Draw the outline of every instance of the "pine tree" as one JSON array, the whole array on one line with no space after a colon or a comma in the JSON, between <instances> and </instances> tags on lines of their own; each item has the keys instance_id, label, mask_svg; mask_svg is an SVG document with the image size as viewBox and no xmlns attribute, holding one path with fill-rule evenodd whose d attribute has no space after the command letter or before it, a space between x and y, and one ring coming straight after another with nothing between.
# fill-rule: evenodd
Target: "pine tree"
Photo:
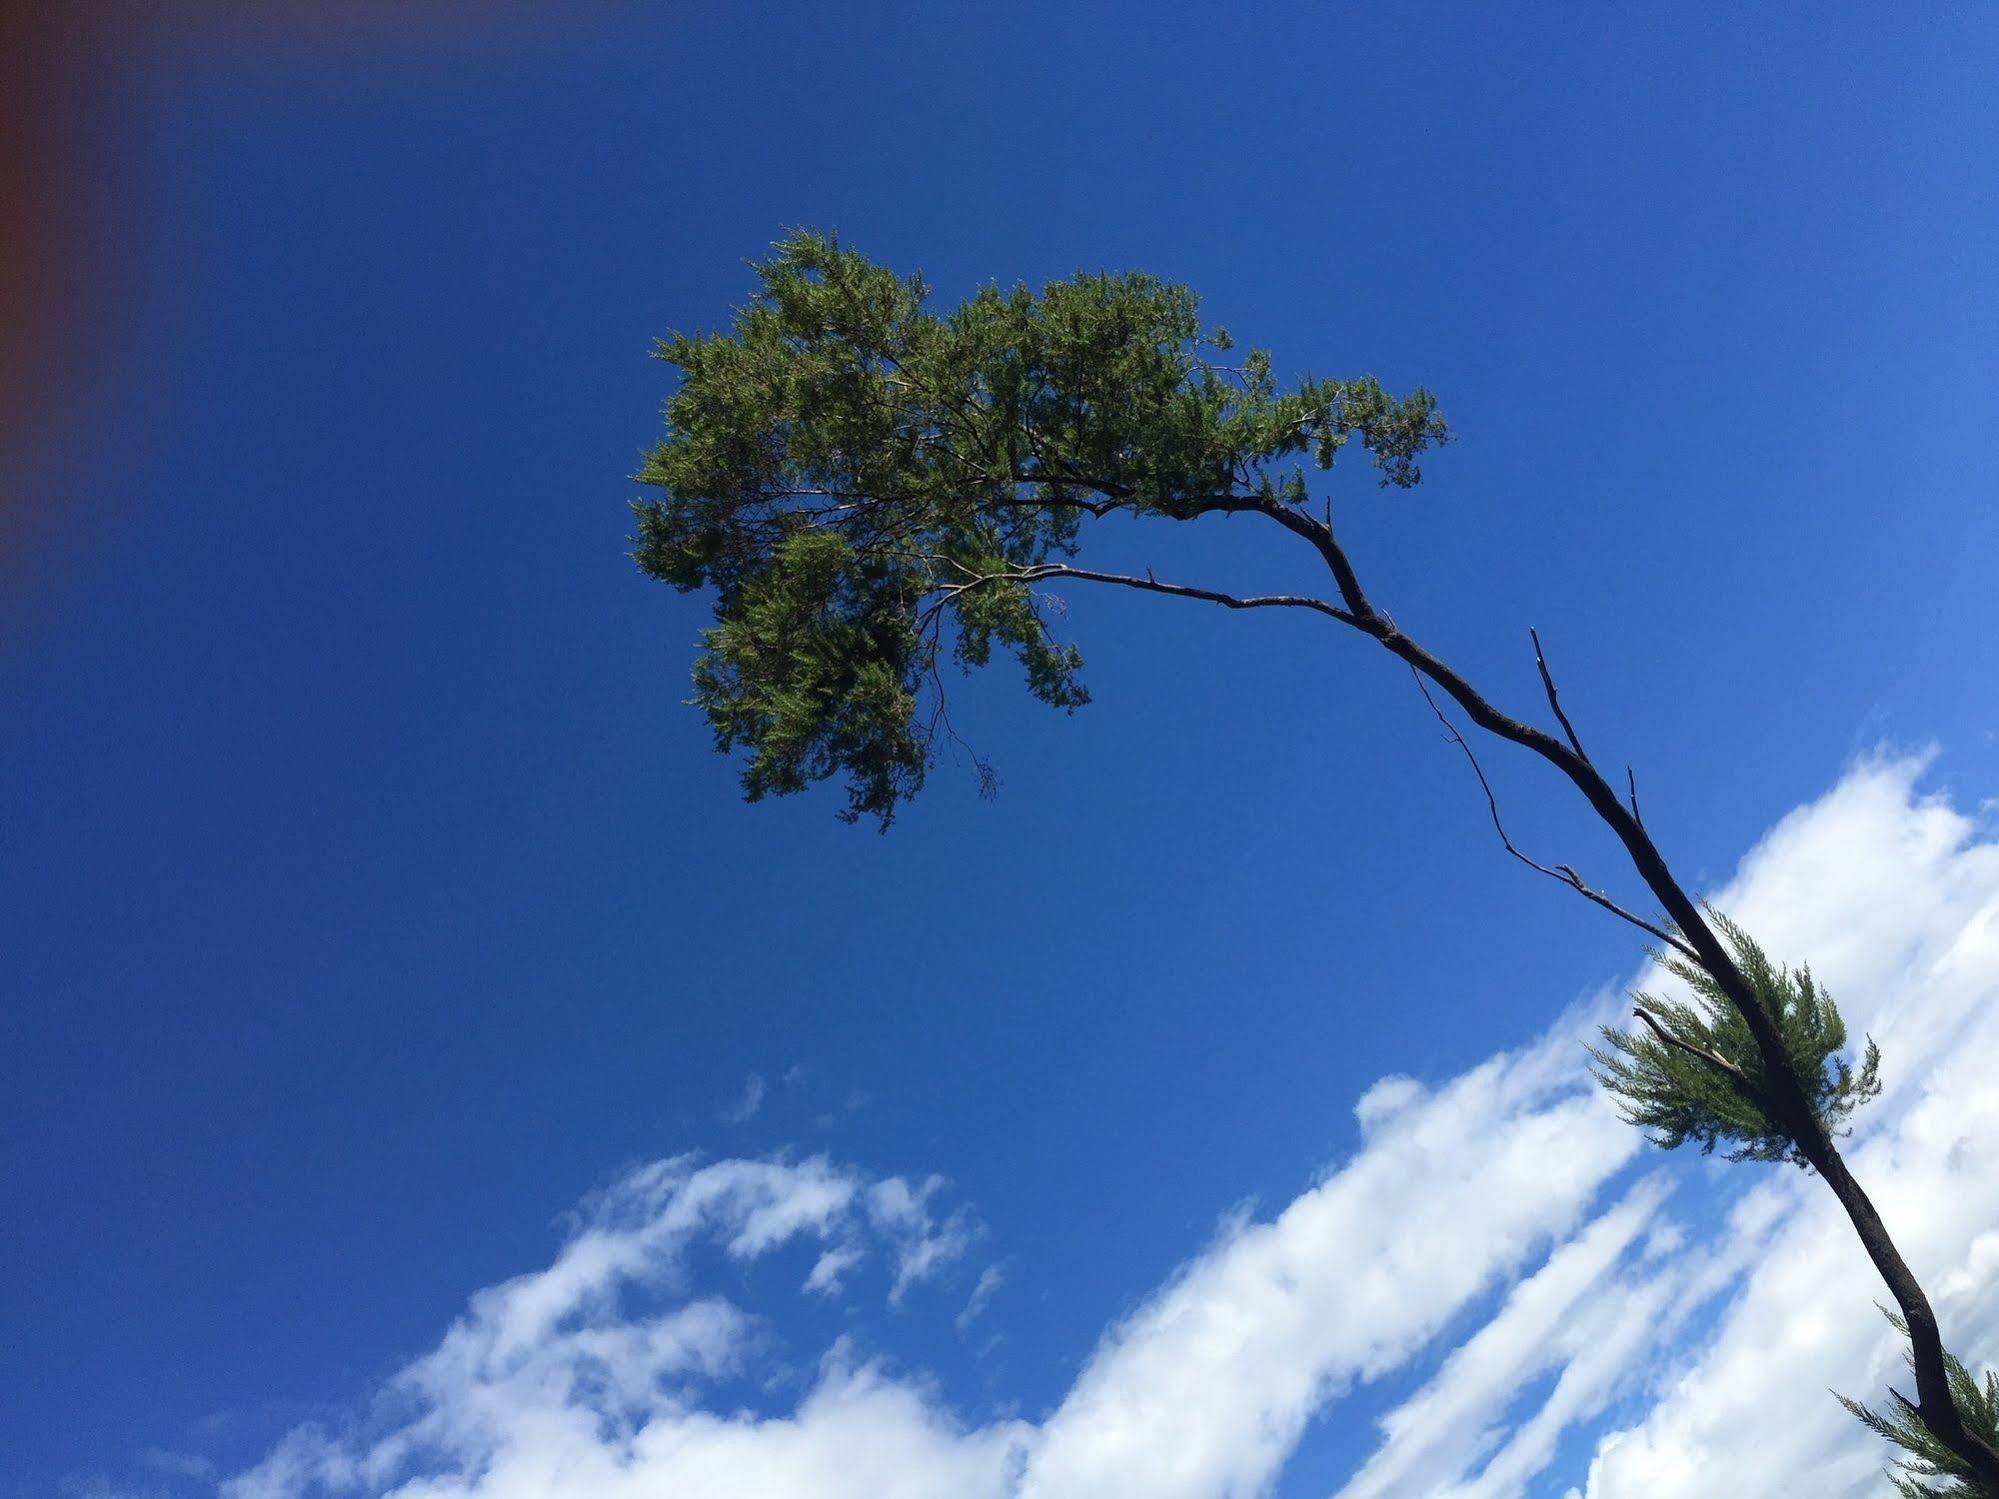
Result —
<instances>
[{"instance_id":1,"label":"pine tree","mask_svg":"<svg viewBox=\"0 0 1999 1499\"><path fill-rule=\"evenodd\" d=\"M1507 853L1652 936L1695 990L1694 1005L1640 1008L1649 1035L1607 1035L1595 1063L1632 1118L1666 1142L1727 1143L1744 1158L1793 1160L1825 1179L1892 1295L1907 1331L1918 1398L1905 1406L1933 1442L1999 1499L1999 1447L1959 1410L1933 1307L1836 1145L1841 1120L1877 1085L1872 1045L1856 1073L1837 1058L1845 1031L1806 973L1782 974L1738 930L1705 912L1675 877L1641 817L1630 772L1622 796L1583 748L1535 637L1535 661L1558 734L1506 714L1373 601L1308 478L1357 442L1387 489L1409 488L1448 430L1427 390L1394 397L1370 376L1278 383L1268 354L1256 349L1227 362L1232 340L1202 323L1191 291L1143 274L1078 275L1035 290L986 288L946 314L932 311L921 278L902 278L822 234L797 232L757 268L759 291L724 333L668 338L656 350L682 377L667 406L667 432L637 476L661 495L637 503L633 558L654 579L716 599L695 665L696 696L722 749L744 751L744 793L753 800L839 776L847 786L846 818L888 825L951 740L944 668L978 669L999 649L1016 659L1032 695L1065 712L1085 704L1077 647L1056 637L1039 584L1107 585L1242 610L1310 610L1370 640L1406 665L1476 775ZM1112 517L1179 523L1218 514L1253 518L1324 565L1330 593L1246 595L1075 564L1086 524ZM1530 752L1567 779L1619 842L1663 916L1649 921L1587 883L1571 866L1539 864L1512 844L1474 749L1437 702L1433 687L1482 733Z\"/></svg>"}]
</instances>

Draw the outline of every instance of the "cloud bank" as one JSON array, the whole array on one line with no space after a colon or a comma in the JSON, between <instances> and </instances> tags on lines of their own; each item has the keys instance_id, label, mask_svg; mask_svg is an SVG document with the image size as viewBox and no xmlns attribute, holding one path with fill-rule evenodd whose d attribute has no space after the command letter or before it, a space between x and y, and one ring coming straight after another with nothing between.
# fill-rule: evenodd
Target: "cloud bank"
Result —
<instances>
[{"instance_id":1,"label":"cloud bank","mask_svg":"<svg viewBox=\"0 0 1999 1499\"><path fill-rule=\"evenodd\" d=\"M1312 1420L1342 1421L1341 1396L1421 1357L1429 1375L1384 1417L1338 1499L1415 1495L1494 1499L1569 1486L1572 1499L1878 1494L1883 1449L1838 1409L1825 1386L1874 1397L1898 1369L1872 1273L1822 1187L1788 1168L1716 1167L1648 1152L1589 1087L1576 1042L1595 1017L1586 1006L1528 1044L1436 1085L1388 1076L1357 1101L1362 1146L1269 1219L1236 1219L1098 1343L1065 1396L1033 1419L955 1410L934 1382L833 1337L803 1360L772 1319L703 1285L786 1274L805 1304L854 1296L861 1266L878 1267L876 1305L962 1270L961 1320L994 1319L1002 1272L965 1263L980 1229L939 1180L876 1178L824 1158L661 1162L632 1172L580 1208L572 1235L547 1267L479 1292L434 1349L399 1372L346 1425L301 1427L219 1490L225 1499L394 1494L399 1499L899 1499L1244 1498L1270 1492ZM1999 1067L1999 847L1945 800L1920 794L1921 761L1884 759L1856 765L1828 795L1788 816L1752 851L1718 899L1779 957L1810 960L1851 1022L1883 1043L1889 1086L1862 1119L1850 1158L1937 1301L1949 1336L1974 1361L1999 1343Z\"/></svg>"}]
</instances>

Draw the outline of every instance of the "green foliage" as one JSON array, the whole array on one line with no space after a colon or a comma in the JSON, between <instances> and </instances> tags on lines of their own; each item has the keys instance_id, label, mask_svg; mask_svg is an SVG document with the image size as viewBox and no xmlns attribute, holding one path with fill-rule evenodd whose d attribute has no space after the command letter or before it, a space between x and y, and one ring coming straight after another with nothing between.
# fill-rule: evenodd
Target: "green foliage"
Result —
<instances>
[{"instance_id":1,"label":"green foliage","mask_svg":"<svg viewBox=\"0 0 1999 1499\"><path fill-rule=\"evenodd\" d=\"M1726 1142L1726 1159L1806 1162L1766 1103L1760 1057L1747 1025L1711 975L1697 964L1673 955L1655 954L1663 966L1689 986L1691 1002L1678 1002L1640 993L1632 997L1677 1047L1647 1028L1633 1033L1602 1027L1603 1048L1589 1047L1595 1078L1619 1100L1625 1121L1648 1129L1655 1144L1669 1149L1694 1140L1706 1154ZM1794 971L1774 965L1760 946L1728 918L1710 909L1709 916L1725 938L1764 1012L1775 1020L1795 1075L1827 1132L1837 1132L1854 1109L1878 1093L1878 1049L1870 1038L1857 1071L1840 1054L1847 1042L1846 1028L1831 998L1818 987L1807 967ZM1739 1073L1735 1077L1711 1058L1719 1058Z\"/></svg>"},{"instance_id":2,"label":"green foliage","mask_svg":"<svg viewBox=\"0 0 1999 1499\"><path fill-rule=\"evenodd\" d=\"M1903 1499L1999 1499L1972 1471L1929 1432L1907 1400L1891 1391L1896 1404L1880 1413L1844 1396L1835 1396L1854 1417L1908 1454L1888 1476ZM1981 1383L1954 1354L1944 1353L1949 1392L1966 1429L1990 1446L1999 1447L1999 1374L1988 1370ZM1907 1325L1902 1319L1884 1309L1884 1314L1906 1337Z\"/></svg>"},{"instance_id":3,"label":"green foliage","mask_svg":"<svg viewBox=\"0 0 1999 1499\"><path fill-rule=\"evenodd\" d=\"M1329 468L1343 445L1357 437L1389 486L1415 485L1418 455L1447 434L1427 391L1391 398L1373 379L1305 380L1280 390L1267 354L1253 350L1232 367L1210 359L1230 346L1226 334L1202 328L1191 291L1141 274L1078 275L1035 291L987 287L944 316L930 310L921 279L899 277L821 234L795 232L756 268L760 289L726 333L668 338L657 351L682 377L666 409L667 433L636 477L663 495L637 503L633 556L644 572L680 590L713 589L717 623L702 636L694 701L706 711L721 748L748 751L743 787L751 800L843 774L850 788L846 817L888 820L922 784L948 726L940 666L971 670L1000 648L1020 662L1031 694L1065 711L1086 703L1076 648L1056 640L1026 570L1075 553L1081 520L1117 512L1176 519L1306 501L1302 459Z\"/></svg>"}]
</instances>

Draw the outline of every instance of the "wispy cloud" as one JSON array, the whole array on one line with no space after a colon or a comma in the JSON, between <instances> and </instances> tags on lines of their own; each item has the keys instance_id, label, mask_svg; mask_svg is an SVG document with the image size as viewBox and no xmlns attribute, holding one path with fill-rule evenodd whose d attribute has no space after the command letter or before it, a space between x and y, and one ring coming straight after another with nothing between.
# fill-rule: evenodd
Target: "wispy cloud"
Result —
<instances>
[{"instance_id":1,"label":"wispy cloud","mask_svg":"<svg viewBox=\"0 0 1999 1499\"><path fill-rule=\"evenodd\" d=\"M1591 1498L1875 1493L1882 1452L1824 1393L1827 1383L1870 1394L1895 1371L1868 1267L1814 1182L1786 1169L1741 1167L1724 1174L1648 1154L1587 1085L1576 1042L1594 1016L1587 1005L1532 1042L1448 1080L1383 1079L1358 1102L1364 1144L1270 1219L1237 1219L1099 1342L1069 1390L1043 1420L964 1419L919 1375L864 1358L845 1338L827 1345L796 1398L752 1410L740 1394L746 1377L771 1390L773 1323L694 1284L703 1252L752 1268L785 1251L811 1250L803 1291L836 1295L872 1262L889 1301L954 1271L979 1230L938 1179L875 1178L823 1159L657 1163L593 1199L550 1266L479 1293L436 1349L398 1374L351 1430L301 1428L223 1491L228 1499L295 1499L325 1491L429 1499L690 1499L755 1492L776 1499L1069 1499L1131 1492L1152 1499L1235 1499L1265 1491L1314 1419L1351 1388L1407 1363L1484 1298L1491 1302L1380 1426L1380 1439L1340 1499L1409 1494L1507 1499L1545 1486L1567 1436L1595 1453L1563 1479ZM1893 1075L1852 1156L1968 1354L1999 1345L1999 1177L1983 1168L1999 1139L1999 848L1944 802L1918 796L1916 761L1860 764L1826 797L1784 820L1746 860L1721 900L1778 955L1811 961L1854 1023L1882 1040ZM1673 1216L1716 1184L1751 1184L1731 1211ZM969 1325L1000 1283L989 1267L958 1316Z\"/></svg>"},{"instance_id":2,"label":"wispy cloud","mask_svg":"<svg viewBox=\"0 0 1999 1499\"><path fill-rule=\"evenodd\" d=\"M1392 1116L1375 1112L1366 1149L1269 1221L1240 1224L1103 1341L1036 1444L1021 1492L1033 1499L1125 1492L1165 1498L1257 1493L1277 1471L1314 1413L1343 1389L1400 1365L1474 1299L1566 1231L1638 1144L1574 1075L1575 1036L1566 1027L1560 1036L1483 1065L1419 1097L1407 1094Z\"/></svg>"},{"instance_id":3,"label":"wispy cloud","mask_svg":"<svg viewBox=\"0 0 1999 1499\"><path fill-rule=\"evenodd\" d=\"M154 1448L141 1453L140 1462L154 1471L182 1478L204 1479L214 1474L215 1466L211 1459L198 1455Z\"/></svg>"},{"instance_id":4,"label":"wispy cloud","mask_svg":"<svg viewBox=\"0 0 1999 1499\"><path fill-rule=\"evenodd\" d=\"M746 1264L799 1241L819 1246L805 1289L829 1291L868 1253L883 1259L894 1300L962 1255L977 1231L963 1208L940 1214L941 1180L869 1179L826 1162L668 1161L635 1173L584 1207L575 1234L549 1267L480 1293L438 1349L393 1379L365 1436L303 1427L223 1492L231 1499L282 1499L325 1491L471 1497L738 1493L760 1471L773 1499L868 1494L1031 1496L1249 1493L1278 1467L1311 1413L1342 1386L1399 1364L1468 1301L1565 1230L1635 1146L1576 1081L1554 1041L1489 1063L1374 1118L1369 1146L1268 1222L1239 1222L1126 1322L1108 1333L1075 1386L1046 1423L962 1424L927 1387L833 1347L808 1393L792 1411L754 1418L701 1397L747 1370L759 1322L722 1298L693 1299L647 1320L625 1315L621 1286L671 1287L702 1242ZM858 1449L901 1452L901 1468L851 1459ZM998 1279L982 1277L973 1302L989 1297Z\"/></svg>"},{"instance_id":5,"label":"wispy cloud","mask_svg":"<svg viewBox=\"0 0 1999 1499\"><path fill-rule=\"evenodd\" d=\"M767 1089L764 1078L759 1073L750 1073L746 1079L742 1092L736 1101L719 1112L718 1117L721 1122L731 1125L740 1125L746 1123L758 1114L765 1100Z\"/></svg>"},{"instance_id":6,"label":"wispy cloud","mask_svg":"<svg viewBox=\"0 0 1999 1499\"><path fill-rule=\"evenodd\" d=\"M763 1332L758 1319L723 1298L683 1293L690 1256L705 1248L747 1265L800 1243L822 1248L807 1287L823 1291L828 1253L849 1269L875 1251L891 1259L896 1295L941 1263L930 1203L940 1184L913 1189L896 1178L871 1181L824 1159L698 1162L683 1156L634 1171L583 1205L573 1235L548 1267L479 1292L435 1350L400 1371L348 1431L298 1427L255 1468L222 1485L226 1499L268 1499L318 1493L592 1496L647 1493L706 1494L936 1493L977 1472L999 1473L1016 1438L1005 1429L969 1436L934 1409L925 1388L892 1380L836 1344L827 1354L810 1392L791 1413L771 1420L705 1410L698 1396L744 1373ZM633 1292L649 1292L658 1310L635 1315Z\"/></svg>"},{"instance_id":7,"label":"wispy cloud","mask_svg":"<svg viewBox=\"0 0 1999 1499\"><path fill-rule=\"evenodd\" d=\"M1568 1365L1541 1415L1518 1430L1486 1468L1490 1479L1526 1477L1539 1467L1563 1421L1588 1412L1637 1340L1645 1337L1662 1310L1659 1297L1617 1273L1628 1251L1639 1240L1667 1192L1665 1179L1653 1174L1556 1251L1536 1271L1515 1285L1496 1314L1446 1359L1436 1377L1383 1421L1385 1442L1341 1493L1339 1499L1386 1499L1390 1496L1440 1493L1463 1478L1467 1460L1486 1456L1503 1435L1495 1419L1532 1380L1555 1366Z\"/></svg>"},{"instance_id":8,"label":"wispy cloud","mask_svg":"<svg viewBox=\"0 0 1999 1499\"><path fill-rule=\"evenodd\" d=\"M961 1333L967 1331L972 1323L980 1316L1004 1283L1005 1274L999 1265L989 1265L983 1269L966 1303L955 1319L955 1325Z\"/></svg>"},{"instance_id":9,"label":"wispy cloud","mask_svg":"<svg viewBox=\"0 0 1999 1499\"><path fill-rule=\"evenodd\" d=\"M933 1176L914 1189L903 1179L895 1176L875 1183L868 1191L868 1208L876 1230L895 1247L895 1273L890 1292L890 1303L899 1303L910 1288L962 1256L976 1233L968 1213L961 1208L939 1221L933 1217L931 1203L946 1184L941 1176Z\"/></svg>"}]
</instances>

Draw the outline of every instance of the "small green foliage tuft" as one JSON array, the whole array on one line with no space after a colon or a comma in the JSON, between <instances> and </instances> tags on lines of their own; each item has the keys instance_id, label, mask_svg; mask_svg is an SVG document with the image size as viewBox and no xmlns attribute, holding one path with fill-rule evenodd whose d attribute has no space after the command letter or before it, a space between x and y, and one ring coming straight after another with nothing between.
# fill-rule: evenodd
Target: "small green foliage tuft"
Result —
<instances>
[{"instance_id":1,"label":"small green foliage tuft","mask_svg":"<svg viewBox=\"0 0 1999 1499\"><path fill-rule=\"evenodd\" d=\"M1329 467L1342 445L1357 437L1389 487L1416 484L1420 454L1447 435L1428 392L1392 398L1373 379L1304 380L1282 389L1260 350L1231 367L1210 360L1231 346L1221 329L1204 329L1189 290L1142 274L1081 274L1034 291L987 287L946 315L930 310L922 280L900 277L820 233L794 232L756 270L760 289L725 333L664 339L657 354L681 373L666 411L666 433L636 477L661 495L637 504L632 556L645 573L681 591L713 590L717 623L704 634L694 684L722 749L745 751L744 792L753 799L843 775L850 789L846 817L888 820L922 784L942 737L955 738L943 706L945 665L969 672L1001 649L1019 662L1031 694L1066 712L1086 703L1077 648L1054 637L1045 600L1020 573L1075 552L1081 519L1118 512L1181 519L1306 499L1300 462Z\"/></svg>"},{"instance_id":2,"label":"small green foliage tuft","mask_svg":"<svg viewBox=\"0 0 1999 1499\"><path fill-rule=\"evenodd\" d=\"M1930 1433L1906 1399L1894 1393L1894 1405L1879 1413L1841 1394L1835 1397L1856 1419L1909 1455L1896 1460L1899 1472L1892 1470L1887 1475L1903 1499L1999 1499L1961 1460ZM1988 1370L1981 1382L1956 1356L1944 1353L1948 1389L1965 1429L1988 1445L1999 1449L1999 1372ZM1907 1325L1900 1317L1883 1309L1890 1322L1906 1337Z\"/></svg>"},{"instance_id":3,"label":"small green foliage tuft","mask_svg":"<svg viewBox=\"0 0 1999 1499\"><path fill-rule=\"evenodd\" d=\"M1692 1140L1706 1153L1726 1144L1726 1159L1805 1162L1765 1101L1761 1060L1747 1025L1707 970L1676 955L1655 954L1662 966L1689 986L1692 1001L1683 1003L1638 992L1632 998L1679 1047L1660 1039L1649 1026L1630 1033L1606 1026L1601 1031L1604 1047L1588 1047L1597 1081L1619 1100L1624 1120L1649 1130L1654 1143L1669 1150ZM1853 1110L1879 1092L1878 1049L1870 1038L1857 1070L1841 1056L1848 1033L1833 1001L1817 985L1808 967L1790 970L1773 964L1761 947L1730 919L1710 909L1709 916L1726 939L1762 1007L1776 1023L1795 1074L1811 1106L1829 1133L1839 1133ZM1702 1054L1717 1056L1741 1072L1740 1081Z\"/></svg>"}]
</instances>

